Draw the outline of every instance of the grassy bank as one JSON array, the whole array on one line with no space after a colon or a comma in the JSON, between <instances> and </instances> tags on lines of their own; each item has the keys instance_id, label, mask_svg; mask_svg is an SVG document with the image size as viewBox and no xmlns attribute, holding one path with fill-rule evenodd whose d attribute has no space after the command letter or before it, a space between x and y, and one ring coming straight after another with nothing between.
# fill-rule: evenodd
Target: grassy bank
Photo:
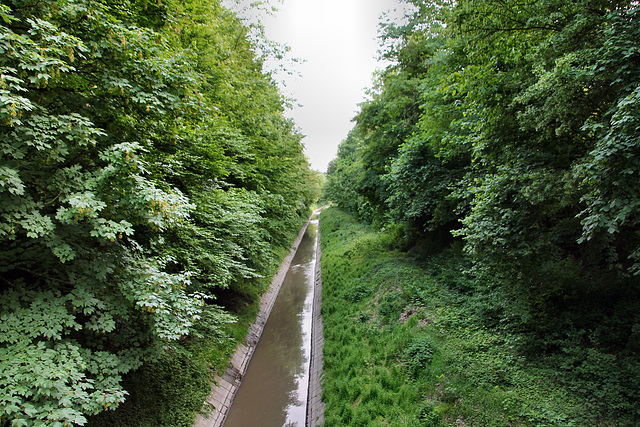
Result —
<instances>
[{"instance_id":1,"label":"grassy bank","mask_svg":"<svg viewBox=\"0 0 640 427\"><path fill-rule=\"evenodd\" d=\"M456 246L438 250L422 247L419 253L403 253L393 246L399 241L392 231L378 232L357 222L350 216L333 207L322 214L323 315L325 330L323 399L326 403L326 426L496 426L631 426L636 420L626 394L611 395L603 381L601 397L591 396L587 386L597 388L598 379L608 368L613 382L623 383L624 379L614 378L614 368L595 363L578 365L566 350L562 358L553 355L527 356L521 353L523 335L504 325L495 313L504 302L504 296L469 273L470 263ZM589 366L595 383L588 383L573 371ZM575 352L583 351L576 345Z\"/></svg>"}]
</instances>

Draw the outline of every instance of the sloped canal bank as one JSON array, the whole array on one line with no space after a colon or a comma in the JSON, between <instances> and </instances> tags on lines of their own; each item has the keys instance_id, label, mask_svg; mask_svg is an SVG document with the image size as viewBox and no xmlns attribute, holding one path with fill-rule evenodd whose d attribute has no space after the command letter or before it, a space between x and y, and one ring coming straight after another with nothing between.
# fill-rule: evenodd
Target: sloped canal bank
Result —
<instances>
[{"instance_id":1,"label":"sloped canal bank","mask_svg":"<svg viewBox=\"0 0 640 427\"><path fill-rule=\"evenodd\" d=\"M318 425L322 424L322 407L319 382L322 368L322 331L319 313L320 291L318 248L318 219L309 221L301 231L288 256L284 260L269 289L261 300L259 313L255 323L251 326L244 344L238 347L224 376L218 379L207 402L215 410L207 417L199 416L193 427L234 426L258 425L263 426L291 426ZM313 382L310 386L310 370ZM307 400L313 402L308 407ZM312 340L314 350L312 359ZM316 210L313 219L320 210Z\"/></svg>"}]
</instances>

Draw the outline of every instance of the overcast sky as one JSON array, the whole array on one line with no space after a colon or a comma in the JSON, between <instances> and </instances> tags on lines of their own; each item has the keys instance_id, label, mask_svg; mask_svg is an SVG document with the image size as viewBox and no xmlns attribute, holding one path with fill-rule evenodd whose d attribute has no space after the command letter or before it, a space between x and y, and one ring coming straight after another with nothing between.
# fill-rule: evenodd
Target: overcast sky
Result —
<instances>
[{"instance_id":1,"label":"overcast sky","mask_svg":"<svg viewBox=\"0 0 640 427\"><path fill-rule=\"evenodd\" d=\"M312 168L324 172L330 160L335 157L338 145L347 135L353 124L351 120L359 110L357 104L365 100L365 89L371 87L372 74L376 68L384 68L384 64L376 61L379 45L376 39L379 19L383 12L402 8L401 3L395 0L271 0L278 11L270 17L263 14L260 18L265 26L267 38L291 47L290 55L306 61L293 67L300 75L285 76L281 74L276 77L278 81L286 77L285 94L294 97L301 106L296 106L286 114L293 119L304 136L305 152L311 163Z\"/></svg>"}]
</instances>

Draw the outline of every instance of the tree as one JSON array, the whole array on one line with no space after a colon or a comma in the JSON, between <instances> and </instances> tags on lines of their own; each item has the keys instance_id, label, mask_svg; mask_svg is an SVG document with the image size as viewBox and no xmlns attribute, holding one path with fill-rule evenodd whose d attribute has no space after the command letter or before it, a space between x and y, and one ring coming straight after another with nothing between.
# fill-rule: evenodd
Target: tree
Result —
<instances>
[{"instance_id":1,"label":"tree","mask_svg":"<svg viewBox=\"0 0 640 427\"><path fill-rule=\"evenodd\" d=\"M120 378L183 339L201 316L202 308L214 288L257 276L272 255L272 246L284 244L287 231L295 228L313 196L308 186L301 184L311 173L291 123L282 116L282 100L269 76L263 75L240 22L216 2L96 2L84 0L26 2L16 0L0 5L0 270L0 420L17 425L57 425L84 424L86 417L117 406L127 397Z\"/></svg>"},{"instance_id":2,"label":"tree","mask_svg":"<svg viewBox=\"0 0 640 427\"><path fill-rule=\"evenodd\" d=\"M569 386L581 391L594 417L633 419L637 392L617 380L614 387L605 385L614 372L634 378L636 343L639 257L638 212L638 75L638 6L636 2L463 0L454 2L414 0L415 12L404 25L385 26L386 55L397 62L382 74L378 91L360 110L357 126L361 139L356 152L359 165L340 152L335 168L329 172L329 183L345 181L343 174L365 177L352 188L352 210L371 209L374 221L399 222L416 231L414 238L432 238L444 230L462 241L473 262L478 294L496 288L502 296L495 301L496 324L519 333L521 353L533 359L546 356L568 368L562 375ZM611 399L594 403L586 394L606 386ZM604 360L617 360L615 367L605 368Z\"/></svg>"},{"instance_id":3,"label":"tree","mask_svg":"<svg viewBox=\"0 0 640 427\"><path fill-rule=\"evenodd\" d=\"M358 133L357 127L350 132L346 139L341 142L338 148L337 157L330 162L327 169L327 182L324 190L327 199L338 205L347 209L352 212L362 215L366 215L364 209L365 201L360 192L362 177L362 167L360 157L360 148L362 143Z\"/></svg>"}]
</instances>

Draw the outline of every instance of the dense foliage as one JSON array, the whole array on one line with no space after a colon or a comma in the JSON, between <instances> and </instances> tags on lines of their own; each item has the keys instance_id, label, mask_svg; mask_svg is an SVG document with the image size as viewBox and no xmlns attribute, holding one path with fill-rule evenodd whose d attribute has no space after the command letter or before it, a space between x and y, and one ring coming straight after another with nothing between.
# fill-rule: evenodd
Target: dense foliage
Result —
<instances>
[{"instance_id":1,"label":"dense foliage","mask_svg":"<svg viewBox=\"0 0 640 427\"><path fill-rule=\"evenodd\" d=\"M328 172L327 198L380 226L402 225L407 247L429 240L445 245L459 239L473 260L472 271L488 283L484 292L499 292L489 324L519 333L518 350L530 360L546 359L549 364L561 365L584 383L582 391L587 401L602 393L612 397L595 406L610 419L637 414L638 395L621 378L633 376L640 349L639 217L640 129L640 53L637 42L640 31L640 9L636 1L523 1L465 0L455 2L414 0L415 12L405 24L383 26L386 56L396 62L381 74L371 99L363 104L354 129L342 145Z\"/></svg>"},{"instance_id":2,"label":"dense foliage","mask_svg":"<svg viewBox=\"0 0 640 427\"><path fill-rule=\"evenodd\" d=\"M428 427L463 426L503 427L508 426L636 426L640 367L636 360L612 357L596 348L582 349L575 343L565 343L564 353L532 358L521 352L522 333L496 324L496 315L505 293L470 270L471 259L463 253L460 242L437 251L430 244L407 251L398 250L397 228L381 230L358 221L343 210L332 208L323 212L321 217L322 247L324 346L323 399L326 403L325 426L424 426Z\"/></svg>"},{"instance_id":3,"label":"dense foliage","mask_svg":"<svg viewBox=\"0 0 640 427\"><path fill-rule=\"evenodd\" d=\"M313 176L292 123L283 116L283 99L269 76L264 73L242 23L216 0L164 1L10 0L0 3L0 363L0 423L14 426L84 424L86 417L117 406L126 399L122 376L169 352L193 330L215 339L230 316L209 302L219 289L230 288L238 292L257 286L255 279L267 270L277 248L285 245L315 196L309 180Z\"/></svg>"}]
</instances>

